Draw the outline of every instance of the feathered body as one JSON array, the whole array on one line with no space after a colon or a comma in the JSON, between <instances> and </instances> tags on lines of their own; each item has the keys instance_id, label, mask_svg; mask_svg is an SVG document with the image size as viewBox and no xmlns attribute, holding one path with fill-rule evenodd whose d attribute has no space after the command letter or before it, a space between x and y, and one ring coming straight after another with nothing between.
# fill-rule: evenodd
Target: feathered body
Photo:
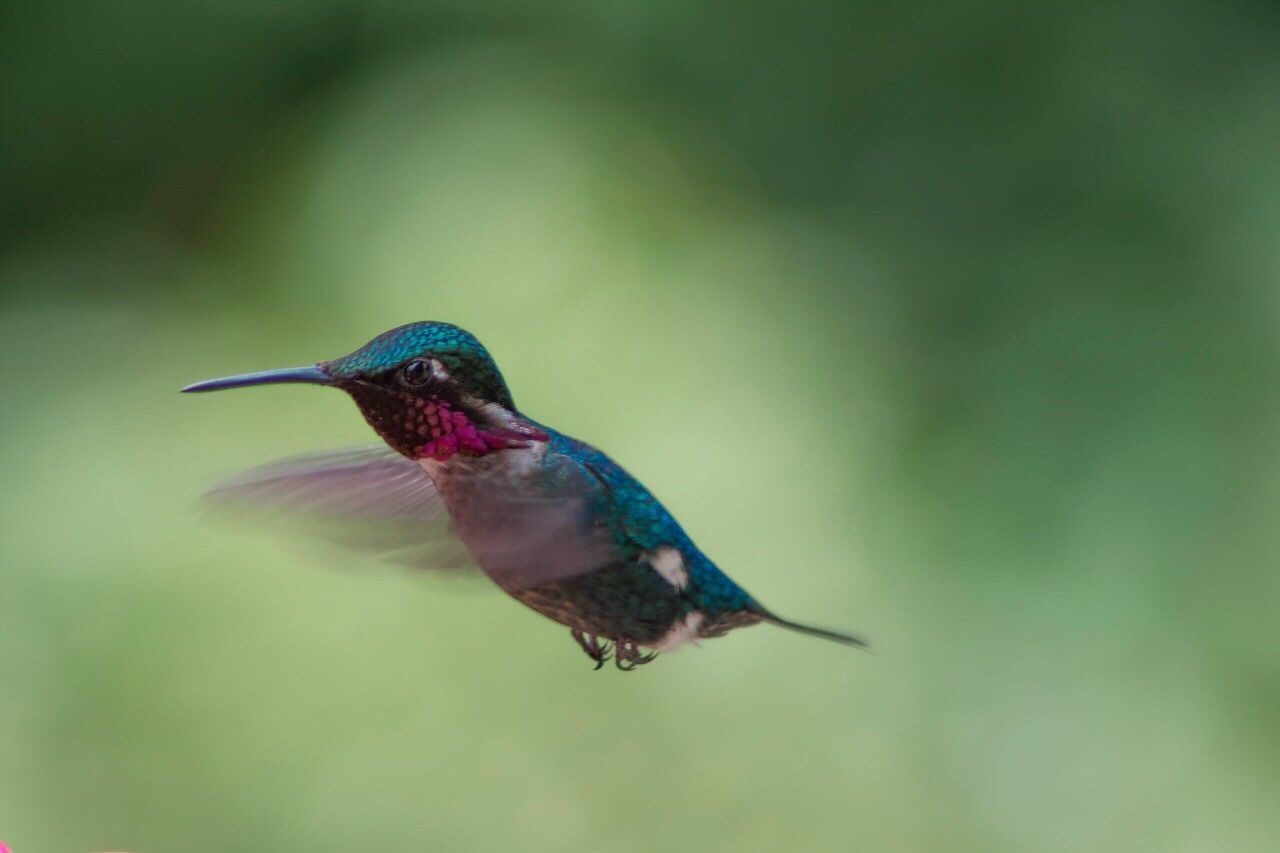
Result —
<instances>
[{"instance_id":1,"label":"feathered body","mask_svg":"<svg viewBox=\"0 0 1280 853\"><path fill-rule=\"evenodd\" d=\"M749 595L718 569L694 544L672 516L649 491L604 453L585 443L538 424L548 437L546 442L507 453L423 463L446 504L455 530L475 553L485 553L485 540L492 535L494 515L508 515L522 505L512 496L529 496L533 513L542 513L538 498L562 488L566 466L583 470L600 485L589 493L584 515L589 532L606 537L614 560L589 572L529 586L517 584L506 587L515 598L551 619L587 634L659 649L672 649L686 640L720 635L731 627L758 621L762 614ZM668 574L654 566L661 561Z\"/></svg>"},{"instance_id":2,"label":"feathered body","mask_svg":"<svg viewBox=\"0 0 1280 853\"><path fill-rule=\"evenodd\" d=\"M857 638L791 623L776 617L717 568L650 492L602 451L526 417L517 409L498 367L477 339L457 327L441 323L417 323L387 332L347 357L310 367L202 382L186 391L292 381L337 386L348 392L391 451L356 451L264 466L214 491L214 495L326 516L335 531L342 517L394 521L405 534L392 546L379 539L381 550L412 554L417 565L443 564L435 550L422 550L433 520L443 508L451 531L477 565L507 593L543 615L566 626L599 667L612 653L620 668L629 669L654 657L641 648L664 651L701 638L719 636L734 628L764 621L853 645L863 645Z\"/></svg>"}]
</instances>

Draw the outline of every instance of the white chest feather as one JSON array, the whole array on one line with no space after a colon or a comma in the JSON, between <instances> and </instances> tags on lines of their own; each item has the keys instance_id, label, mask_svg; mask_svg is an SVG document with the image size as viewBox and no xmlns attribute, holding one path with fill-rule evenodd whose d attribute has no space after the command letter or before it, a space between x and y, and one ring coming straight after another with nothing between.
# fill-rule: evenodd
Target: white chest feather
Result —
<instances>
[{"instance_id":1,"label":"white chest feather","mask_svg":"<svg viewBox=\"0 0 1280 853\"><path fill-rule=\"evenodd\" d=\"M516 448L481 456L456 455L446 461L424 458L416 460L432 480L447 502L450 492L491 488L499 485L504 492L514 490L519 491L522 484L533 482L533 476L540 468L546 449L546 443L535 443L526 448Z\"/></svg>"},{"instance_id":2,"label":"white chest feather","mask_svg":"<svg viewBox=\"0 0 1280 853\"><path fill-rule=\"evenodd\" d=\"M652 647L659 651L669 652L687 643L697 644L698 632L705 619L701 612L694 611L687 614L681 619L676 621L670 630Z\"/></svg>"}]
</instances>

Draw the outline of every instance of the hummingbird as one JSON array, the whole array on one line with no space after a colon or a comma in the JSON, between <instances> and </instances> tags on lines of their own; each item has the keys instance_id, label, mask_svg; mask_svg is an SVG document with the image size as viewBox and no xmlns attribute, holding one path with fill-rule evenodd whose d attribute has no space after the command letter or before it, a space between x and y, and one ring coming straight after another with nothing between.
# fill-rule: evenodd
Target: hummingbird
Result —
<instances>
[{"instance_id":1,"label":"hummingbird","mask_svg":"<svg viewBox=\"0 0 1280 853\"><path fill-rule=\"evenodd\" d=\"M214 487L208 495L214 502L285 512L313 522L312 529L327 539L417 567L440 569L474 565L512 598L565 627L599 670L612 657L618 669L630 671L677 647L760 622L857 647L867 647L861 638L780 618L728 577L704 554L649 490L603 452L529 417L517 408L497 363L476 337L453 324L425 321L384 332L347 356L304 367L269 370L194 383L181 391L198 392L296 382L345 390L383 443L377 446L301 456L257 467Z\"/></svg>"}]
</instances>

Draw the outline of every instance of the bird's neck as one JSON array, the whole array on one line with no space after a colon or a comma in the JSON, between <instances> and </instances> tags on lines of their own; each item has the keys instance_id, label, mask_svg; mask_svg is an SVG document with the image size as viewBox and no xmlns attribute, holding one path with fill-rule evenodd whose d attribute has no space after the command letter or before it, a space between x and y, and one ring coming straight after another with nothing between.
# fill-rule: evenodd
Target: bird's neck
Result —
<instances>
[{"instance_id":1,"label":"bird's neck","mask_svg":"<svg viewBox=\"0 0 1280 853\"><path fill-rule=\"evenodd\" d=\"M418 397L406 394L400 397L398 406L373 408L366 412L366 417L390 445L412 459L447 463L458 457L479 458L525 448L549 440L549 436L534 424L500 405L468 398L456 400L443 396Z\"/></svg>"},{"instance_id":2,"label":"bird's neck","mask_svg":"<svg viewBox=\"0 0 1280 853\"><path fill-rule=\"evenodd\" d=\"M540 440L524 438L501 449L482 453L468 452L420 456L416 461L431 479L449 511L456 531L466 541L471 533L483 533L486 525L492 521L490 510L496 505L502 507L502 514L509 515L513 510L511 495L538 493L542 483L543 460L548 447L548 437Z\"/></svg>"},{"instance_id":3,"label":"bird's neck","mask_svg":"<svg viewBox=\"0 0 1280 853\"><path fill-rule=\"evenodd\" d=\"M443 463L458 455L480 457L501 451L525 447L533 440L545 441L547 436L539 431L522 430L514 419L492 426L477 422L462 408L455 408L443 397L429 400L416 400L415 412L418 420L417 432L426 440L412 448L415 458L429 458Z\"/></svg>"}]
</instances>

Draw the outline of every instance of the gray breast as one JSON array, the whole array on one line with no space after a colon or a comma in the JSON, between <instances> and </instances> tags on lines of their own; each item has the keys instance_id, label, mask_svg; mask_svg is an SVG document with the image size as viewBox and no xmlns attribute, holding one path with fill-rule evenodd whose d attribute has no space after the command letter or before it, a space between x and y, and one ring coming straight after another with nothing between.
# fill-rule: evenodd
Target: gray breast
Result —
<instances>
[{"instance_id":1,"label":"gray breast","mask_svg":"<svg viewBox=\"0 0 1280 853\"><path fill-rule=\"evenodd\" d=\"M446 504L454 530L486 573L504 589L518 590L587 573L614 563L617 559L607 531L592 516L595 483L549 469L540 458L525 456L526 451L496 453L483 457L455 457L447 462L424 461L423 467L432 478Z\"/></svg>"}]
</instances>

